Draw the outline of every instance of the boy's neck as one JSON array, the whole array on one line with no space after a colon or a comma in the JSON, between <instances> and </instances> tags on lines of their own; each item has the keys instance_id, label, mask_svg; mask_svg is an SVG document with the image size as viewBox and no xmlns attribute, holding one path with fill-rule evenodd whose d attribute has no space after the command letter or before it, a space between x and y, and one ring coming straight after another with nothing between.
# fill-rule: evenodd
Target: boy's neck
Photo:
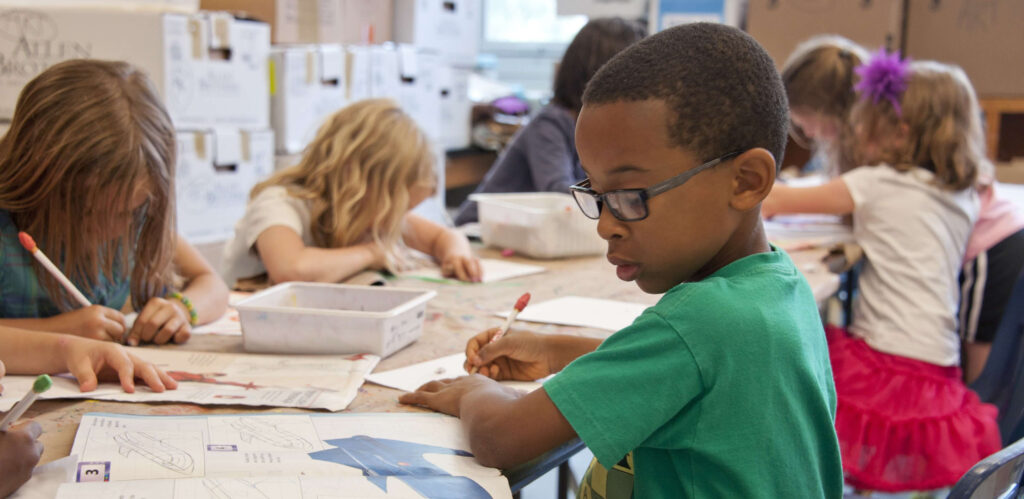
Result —
<instances>
[{"instance_id":1,"label":"boy's neck","mask_svg":"<svg viewBox=\"0 0 1024 499\"><path fill-rule=\"evenodd\" d=\"M710 259L706 264L691 277L691 282L700 281L710 276L722 268L738 260L752 255L771 251L758 209L743 218L730 237L715 256Z\"/></svg>"}]
</instances>

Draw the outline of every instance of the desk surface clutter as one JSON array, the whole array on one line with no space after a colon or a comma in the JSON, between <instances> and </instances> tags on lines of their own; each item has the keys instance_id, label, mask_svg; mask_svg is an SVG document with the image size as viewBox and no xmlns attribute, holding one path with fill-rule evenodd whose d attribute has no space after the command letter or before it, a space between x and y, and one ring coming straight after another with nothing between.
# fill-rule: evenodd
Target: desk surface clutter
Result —
<instances>
[{"instance_id":1,"label":"desk surface clutter","mask_svg":"<svg viewBox=\"0 0 1024 499\"><path fill-rule=\"evenodd\" d=\"M422 409L398 404L399 390L371 383L346 385L347 376L364 377L370 370L381 373L461 353L469 336L502 323L500 316L523 292L531 292L535 304L563 297L587 297L649 305L656 303L658 296L643 293L632 283L618 281L611 265L602 257L541 261L503 258L493 249L479 249L480 257L542 266L548 271L485 284L465 284L410 276L397 278L388 285L437 291L437 296L427 304L423 334L416 342L381 360L374 356L266 356L244 355L234 312L195 336L185 345L143 349L143 354L164 363L183 362L191 369L176 376L182 383L177 397L161 399L147 393L136 403L121 402L132 397L103 391L90 395L105 400L79 399L40 400L25 415L44 426L42 464L52 461L87 448L86 462L104 462L142 457L155 462L155 455L163 455L162 473L150 474L136 470L136 479L179 480L178 490L243 490L252 484L233 476L230 467L219 469L215 428L228 428L250 445L270 445L336 461L330 443L366 437L383 446L408 443L409 432L394 432L388 428L424 425L431 428L458 427L454 419L428 414ZM490 491L502 489L503 482L495 486L487 470L466 457L461 439L455 437L416 444L446 451L443 460L476 479L476 486ZM819 263L825 251L816 247L791 253L799 269L805 274L819 303L835 292L839 281ZM166 447L168 440L159 438L160 428L176 432L190 425L202 426L208 448L202 449L197 442L180 444L197 448L196 452L178 453ZM334 490L349 486L345 476L328 478L280 478L275 490ZM220 385L237 383L279 386L284 390L266 398L269 408L257 399L231 404L230 396L246 397L245 391L217 391ZM523 322L516 326L541 332L606 337L611 333L606 329ZM396 416L395 423L379 424L357 413L419 413L427 419ZM358 437L336 425L357 419L371 436ZM6 380L2 402L17 398L16 385ZM287 370L292 379L273 385L267 379ZM177 416L183 419L153 420L130 415ZM88 470L88 464L79 463L77 472L106 473L110 470ZM301 398L319 387L327 389L324 396ZM262 460L259 449L253 448L246 459ZM375 483L362 477L374 474L364 468L359 486ZM309 434L318 424L335 429ZM345 410L340 415L307 409ZM197 471L199 460L204 460L206 472ZM135 489L118 484L123 494ZM213 352L224 355L200 355L195 352ZM416 490L415 479L404 484ZM293 413L313 415L309 417L286 416ZM84 493L73 497L99 497ZM318 368L331 369L315 375ZM89 443L95 436L103 441Z\"/></svg>"}]
</instances>

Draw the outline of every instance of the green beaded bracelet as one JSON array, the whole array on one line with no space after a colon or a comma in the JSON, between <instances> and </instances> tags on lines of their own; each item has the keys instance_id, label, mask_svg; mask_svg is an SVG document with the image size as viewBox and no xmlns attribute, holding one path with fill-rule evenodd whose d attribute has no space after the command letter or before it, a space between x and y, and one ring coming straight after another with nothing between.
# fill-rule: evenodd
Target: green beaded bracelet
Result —
<instances>
[{"instance_id":1,"label":"green beaded bracelet","mask_svg":"<svg viewBox=\"0 0 1024 499\"><path fill-rule=\"evenodd\" d=\"M174 291L167 293L166 298L172 299L180 301L186 308L189 314L189 322L191 326L197 326L198 315L191 301L185 296L179 292Z\"/></svg>"}]
</instances>

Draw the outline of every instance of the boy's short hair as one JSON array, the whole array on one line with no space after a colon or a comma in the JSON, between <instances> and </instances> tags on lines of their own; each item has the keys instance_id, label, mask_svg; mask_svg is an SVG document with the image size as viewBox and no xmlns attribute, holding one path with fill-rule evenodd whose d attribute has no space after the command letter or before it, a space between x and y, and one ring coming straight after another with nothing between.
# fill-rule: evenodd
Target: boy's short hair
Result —
<instances>
[{"instance_id":1,"label":"boy's short hair","mask_svg":"<svg viewBox=\"0 0 1024 499\"><path fill-rule=\"evenodd\" d=\"M702 162L728 153L758 147L765 148L775 156L777 166L781 161L788 135L788 107L784 87L772 59L752 37L735 28L713 23L693 23L668 29L644 39L621 52L600 69L588 85L583 98L584 106L622 101L664 100L673 114L667 126L673 143L696 154Z\"/></svg>"}]
</instances>

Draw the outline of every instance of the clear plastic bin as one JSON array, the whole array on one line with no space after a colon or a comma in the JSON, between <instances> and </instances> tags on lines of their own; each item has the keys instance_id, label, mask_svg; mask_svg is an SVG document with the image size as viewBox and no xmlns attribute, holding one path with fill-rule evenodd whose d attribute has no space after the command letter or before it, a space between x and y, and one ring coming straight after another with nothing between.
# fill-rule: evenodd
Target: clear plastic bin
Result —
<instances>
[{"instance_id":1,"label":"clear plastic bin","mask_svg":"<svg viewBox=\"0 0 1024 499\"><path fill-rule=\"evenodd\" d=\"M560 193L511 193L507 194L471 194L470 199L478 203L481 237L485 245L502 248L509 248L528 256L536 258L556 258L604 254L608 244L597 234L597 221L589 219L582 214L571 195Z\"/></svg>"},{"instance_id":2,"label":"clear plastic bin","mask_svg":"<svg viewBox=\"0 0 1024 499\"><path fill-rule=\"evenodd\" d=\"M258 293L237 304L243 335L244 350L252 352L292 354L320 354L371 353L385 358L422 336L426 303L436 295L436 291L396 288L314 283L283 283Z\"/></svg>"}]
</instances>

